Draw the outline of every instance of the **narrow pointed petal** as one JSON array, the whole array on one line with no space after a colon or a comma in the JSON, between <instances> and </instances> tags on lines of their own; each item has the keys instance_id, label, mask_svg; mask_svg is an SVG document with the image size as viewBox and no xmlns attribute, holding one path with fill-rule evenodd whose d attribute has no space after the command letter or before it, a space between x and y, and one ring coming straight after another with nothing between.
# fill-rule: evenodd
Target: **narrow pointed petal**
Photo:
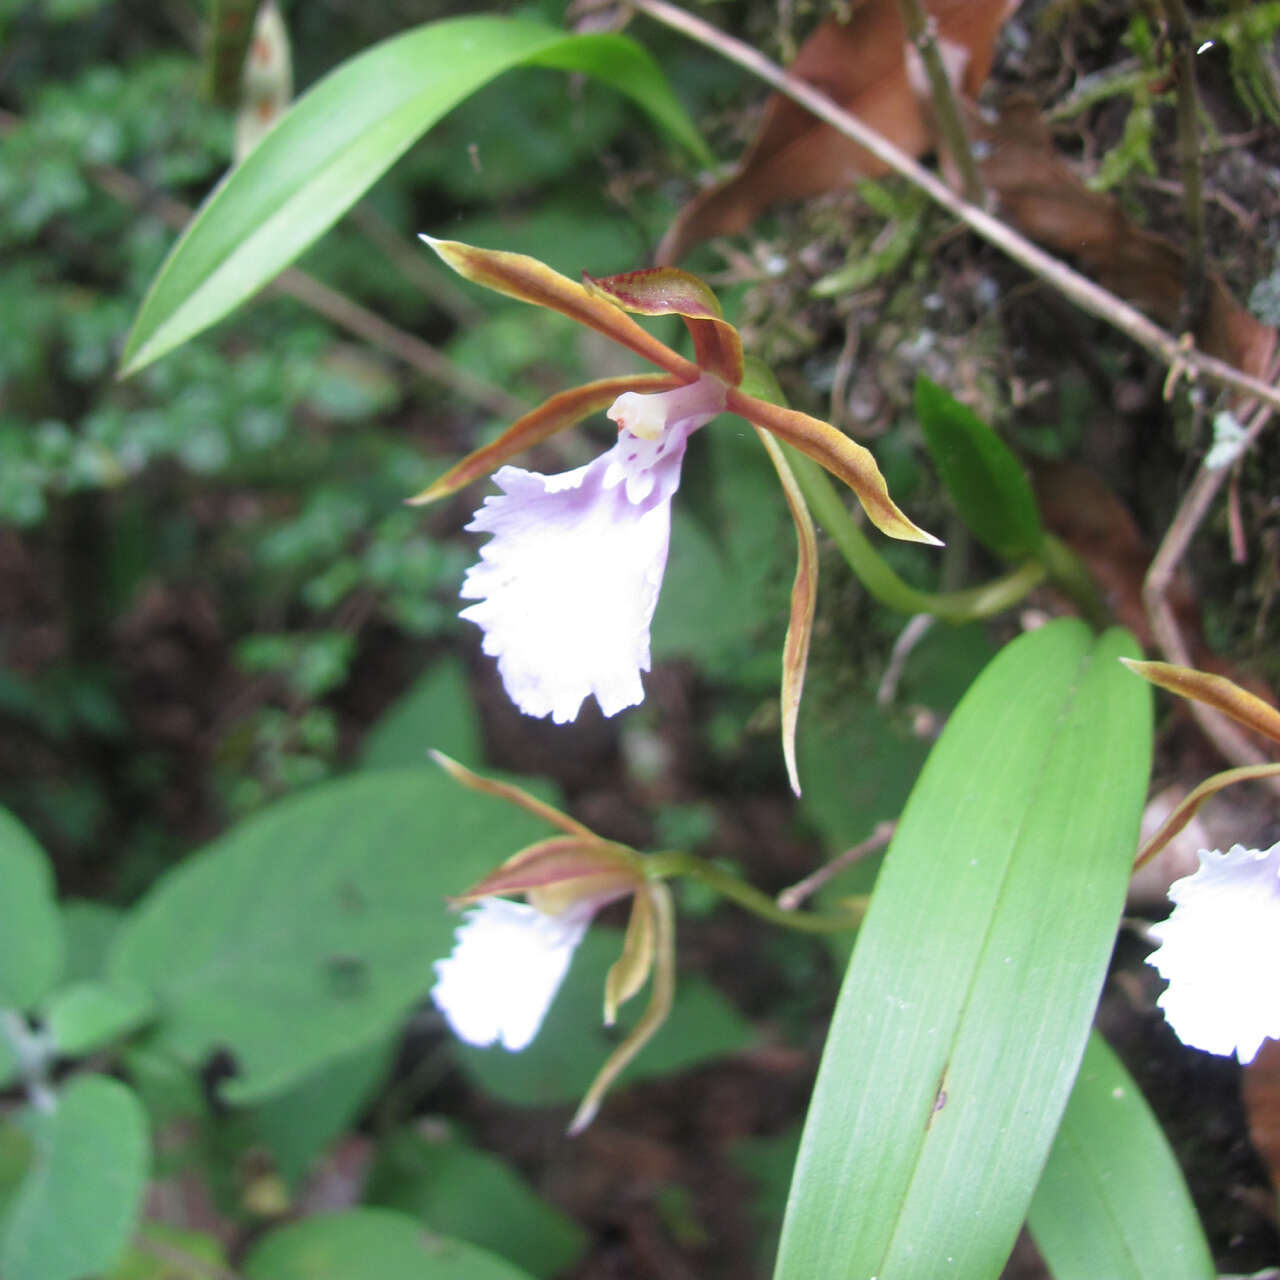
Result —
<instances>
[{"instance_id":1,"label":"narrow pointed petal","mask_svg":"<svg viewBox=\"0 0 1280 1280\"><path fill-rule=\"evenodd\" d=\"M941 541L918 527L899 509L889 496L886 484L872 454L829 424L798 411L783 408L732 389L727 392L726 409L769 431L821 465L853 490L873 524L888 536L940 547Z\"/></svg>"},{"instance_id":2,"label":"narrow pointed petal","mask_svg":"<svg viewBox=\"0 0 1280 1280\"><path fill-rule=\"evenodd\" d=\"M1152 683L1180 696L1204 703L1220 711L1246 727L1274 741L1280 742L1280 711L1227 678L1163 662L1139 661L1121 658L1128 668Z\"/></svg>"},{"instance_id":3,"label":"narrow pointed petal","mask_svg":"<svg viewBox=\"0 0 1280 1280\"><path fill-rule=\"evenodd\" d=\"M606 1092L657 1031L669 1015L674 996L675 978L675 910L669 890L662 884L650 883L642 892L649 896L654 914L654 950L653 985L649 1006L632 1031L612 1053L593 1082L578 1109L568 1131L571 1136L581 1132L594 1120Z\"/></svg>"},{"instance_id":4,"label":"narrow pointed petal","mask_svg":"<svg viewBox=\"0 0 1280 1280\"><path fill-rule=\"evenodd\" d=\"M650 316L677 314L684 319L694 345L696 361L700 369L716 376L730 386L737 386L743 380L744 368L742 343L736 327L724 320L718 299L706 282L689 272L673 267L655 267L599 278L583 276L587 290L602 294L627 311Z\"/></svg>"},{"instance_id":5,"label":"narrow pointed petal","mask_svg":"<svg viewBox=\"0 0 1280 1280\"><path fill-rule=\"evenodd\" d=\"M572 955L590 923L590 912L567 917L550 916L527 905L493 897L470 911L457 931L453 953L435 964L437 979L431 997L459 1038L470 1044L483 1047L499 1042L509 1051L518 1052L532 1042L566 974Z\"/></svg>"},{"instance_id":6,"label":"narrow pointed petal","mask_svg":"<svg viewBox=\"0 0 1280 1280\"><path fill-rule=\"evenodd\" d=\"M1176 835L1184 829L1207 800L1225 788L1239 782L1260 780L1264 778L1280 775L1280 763L1243 766L1215 774L1197 786L1172 811L1161 826L1145 843L1135 859L1135 870L1143 866L1161 852Z\"/></svg>"},{"instance_id":7,"label":"narrow pointed petal","mask_svg":"<svg viewBox=\"0 0 1280 1280\"><path fill-rule=\"evenodd\" d=\"M790 618L783 653L781 696L781 723L784 758L791 787L797 797L801 795L796 758L795 743L798 718L815 615L818 584L818 559L815 529L806 503L782 448L767 430L756 427L757 433L769 454L779 478L796 527L797 543L797 568L792 590Z\"/></svg>"},{"instance_id":8,"label":"narrow pointed petal","mask_svg":"<svg viewBox=\"0 0 1280 1280\"><path fill-rule=\"evenodd\" d=\"M412 505L425 505L450 495L476 480L490 474L511 458L611 405L619 395L630 391L640 393L662 392L682 385L682 379L669 374L640 374L603 379L554 395L541 405L512 424L498 439L468 455L424 490L406 501Z\"/></svg>"},{"instance_id":9,"label":"narrow pointed petal","mask_svg":"<svg viewBox=\"0 0 1280 1280\"><path fill-rule=\"evenodd\" d=\"M431 750L427 753L433 761L448 773L453 780L472 790L502 799L569 834L590 841L599 841L598 837L587 827L566 814L515 785L477 774L439 750Z\"/></svg>"},{"instance_id":10,"label":"narrow pointed petal","mask_svg":"<svg viewBox=\"0 0 1280 1280\"><path fill-rule=\"evenodd\" d=\"M653 964L655 940L655 921L652 901L646 892L637 892L634 898L621 955L610 968L606 977L604 1000L604 1021L606 1026L614 1026L618 1008L638 992L647 980Z\"/></svg>"},{"instance_id":11,"label":"narrow pointed petal","mask_svg":"<svg viewBox=\"0 0 1280 1280\"><path fill-rule=\"evenodd\" d=\"M698 377L698 368L659 341L614 304L530 256L502 251L486 250L458 242L433 239L425 235L420 237L453 269L467 279L515 299L554 310L601 333L684 381Z\"/></svg>"},{"instance_id":12,"label":"narrow pointed petal","mask_svg":"<svg viewBox=\"0 0 1280 1280\"><path fill-rule=\"evenodd\" d=\"M548 914L559 914L571 904L589 899L599 905L634 892L644 881L638 857L624 847L594 837L584 838L576 836L553 837L530 846L506 861L466 892L451 900L457 905L464 905L490 896L555 891L542 899L529 901Z\"/></svg>"}]
</instances>

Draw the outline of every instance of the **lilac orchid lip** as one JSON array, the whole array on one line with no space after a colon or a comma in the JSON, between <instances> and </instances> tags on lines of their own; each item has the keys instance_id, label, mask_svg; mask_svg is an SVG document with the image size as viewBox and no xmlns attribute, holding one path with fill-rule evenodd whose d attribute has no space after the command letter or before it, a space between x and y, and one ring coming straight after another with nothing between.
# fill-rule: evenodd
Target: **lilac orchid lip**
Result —
<instances>
[{"instance_id":1,"label":"lilac orchid lip","mask_svg":"<svg viewBox=\"0 0 1280 1280\"><path fill-rule=\"evenodd\" d=\"M506 466L493 477L503 493L488 497L466 529L493 535L463 582L462 598L477 601L459 615L483 629L485 654L496 658L507 693L523 713L564 723L577 717L583 701L593 694L606 717L644 700L641 673L650 669L650 628L668 555L671 501L678 487L688 436L722 411L725 387L706 374L692 384L654 395L625 392L608 412L622 425L616 444L588 465L553 476Z\"/></svg>"}]
</instances>

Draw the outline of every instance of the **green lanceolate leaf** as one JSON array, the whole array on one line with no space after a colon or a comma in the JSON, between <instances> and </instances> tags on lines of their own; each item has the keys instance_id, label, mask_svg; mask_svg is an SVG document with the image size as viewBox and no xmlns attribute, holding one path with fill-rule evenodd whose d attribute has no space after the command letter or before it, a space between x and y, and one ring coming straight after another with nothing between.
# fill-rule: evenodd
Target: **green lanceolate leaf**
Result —
<instances>
[{"instance_id":1,"label":"green lanceolate leaf","mask_svg":"<svg viewBox=\"0 0 1280 1280\"><path fill-rule=\"evenodd\" d=\"M1088 1043L1083 1062L1028 1215L1028 1225L1055 1280L1211 1280L1218 1273L1175 1156L1137 1086L1106 1042L1096 1032Z\"/></svg>"},{"instance_id":2,"label":"green lanceolate leaf","mask_svg":"<svg viewBox=\"0 0 1280 1280\"><path fill-rule=\"evenodd\" d=\"M562 1275L579 1260L586 1247L586 1233L561 1211L543 1199L503 1160L456 1137L405 1131L392 1135L384 1144L365 1189L365 1201L410 1215L431 1231L464 1240L488 1250L540 1278Z\"/></svg>"},{"instance_id":3,"label":"green lanceolate leaf","mask_svg":"<svg viewBox=\"0 0 1280 1280\"><path fill-rule=\"evenodd\" d=\"M1016 560L1037 555L1044 537L1035 497L1021 465L994 431L941 387L920 376L915 385L915 407L928 449L942 480L967 528L990 550L1007 559Z\"/></svg>"},{"instance_id":4,"label":"green lanceolate leaf","mask_svg":"<svg viewBox=\"0 0 1280 1280\"><path fill-rule=\"evenodd\" d=\"M1095 641L1084 624L1066 619L1019 638L992 661L960 704L924 766L886 858L841 991L807 1121L784 1225L775 1280L933 1280L941 1274L984 1280L998 1276L1023 1220L1081 1058L1123 904L1150 764L1150 703L1125 689L1116 657L1134 651L1131 637L1114 630Z\"/></svg>"},{"instance_id":5,"label":"green lanceolate leaf","mask_svg":"<svg viewBox=\"0 0 1280 1280\"><path fill-rule=\"evenodd\" d=\"M5 811L0 809L0 917L0 1008L28 1010L55 982L63 963L63 942L61 924L54 899L52 874L45 854L19 822Z\"/></svg>"},{"instance_id":6,"label":"green lanceolate leaf","mask_svg":"<svg viewBox=\"0 0 1280 1280\"><path fill-rule=\"evenodd\" d=\"M187 860L153 887L115 939L108 966L111 981L139 983L153 995L158 1009L157 1037L179 1059L196 1066L219 1047L233 1054L237 1075L223 1087L227 1098L246 1103L272 1095L394 1029L434 983L433 962L449 953L458 919L445 904L521 846L546 835L545 826L507 806L459 787L441 771L426 764L419 768L378 770L312 788L262 811Z\"/></svg>"},{"instance_id":7,"label":"green lanceolate leaf","mask_svg":"<svg viewBox=\"0 0 1280 1280\"><path fill-rule=\"evenodd\" d=\"M531 1280L528 1274L509 1263L471 1245L429 1233L414 1219L388 1210L368 1208L312 1217L271 1232L251 1251L241 1270L248 1280Z\"/></svg>"},{"instance_id":8,"label":"green lanceolate leaf","mask_svg":"<svg viewBox=\"0 0 1280 1280\"><path fill-rule=\"evenodd\" d=\"M529 20L479 14L429 23L382 42L338 67L298 100L242 164L228 174L203 205L154 280L124 349L123 372L133 373L224 317L268 282L320 237L415 141L452 108L507 69L524 65L588 73L637 101L661 127L704 162L710 156L653 59L630 38L612 34L575 35Z\"/></svg>"},{"instance_id":9,"label":"green lanceolate leaf","mask_svg":"<svg viewBox=\"0 0 1280 1280\"><path fill-rule=\"evenodd\" d=\"M115 1263L136 1226L149 1169L149 1144L145 1114L134 1093L117 1081L97 1075L79 1078L57 1095L54 1110L29 1110L17 1121L31 1141L31 1159L22 1182L0 1218L0 1273L8 1280L76 1280L105 1271Z\"/></svg>"}]
</instances>

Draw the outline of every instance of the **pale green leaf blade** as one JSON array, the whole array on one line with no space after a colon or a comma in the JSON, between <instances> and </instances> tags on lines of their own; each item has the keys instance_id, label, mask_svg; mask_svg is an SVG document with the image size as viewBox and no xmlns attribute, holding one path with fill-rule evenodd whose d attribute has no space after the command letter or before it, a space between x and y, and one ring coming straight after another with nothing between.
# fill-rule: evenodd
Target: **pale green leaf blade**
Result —
<instances>
[{"instance_id":1,"label":"pale green leaf blade","mask_svg":"<svg viewBox=\"0 0 1280 1280\"><path fill-rule=\"evenodd\" d=\"M159 1223L144 1223L118 1265L106 1276L104 1280L208 1280L229 1268L223 1248L215 1238L204 1233L184 1230Z\"/></svg>"},{"instance_id":2,"label":"pale green leaf blade","mask_svg":"<svg viewBox=\"0 0 1280 1280\"><path fill-rule=\"evenodd\" d=\"M396 1133L386 1141L366 1186L365 1201L408 1214L434 1232L462 1239L489 1250L540 1278L559 1276L575 1264L586 1248L586 1233L561 1211L538 1195L507 1162L452 1135L425 1131Z\"/></svg>"},{"instance_id":3,"label":"pale green leaf blade","mask_svg":"<svg viewBox=\"0 0 1280 1280\"><path fill-rule=\"evenodd\" d=\"M43 1011L43 1020L59 1053L68 1056L79 1056L108 1044L142 1026L153 1014L154 1004L148 991L136 982L111 982L87 980L59 988L48 1000Z\"/></svg>"},{"instance_id":4,"label":"pale green leaf blade","mask_svg":"<svg viewBox=\"0 0 1280 1280\"><path fill-rule=\"evenodd\" d=\"M52 873L45 853L16 818L0 808L0 932L0 1007L27 1011L49 989L58 976L63 964L63 935L54 895Z\"/></svg>"},{"instance_id":5,"label":"pale green leaf blade","mask_svg":"<svg viewBox=\"0 0 1280 1280\"><path fill-rule=\"evenodd\" d=\"M373 771L313 788L268 808L193 856L157 883L116 938L110 962L111 977L140 983L154 994L161 1012L157 1034L180 1059L195 1065L221 1046L235 1057L238 1075L223 1087L226 1098L242 1103L268 1096L395 1028L434 983L433 962L449 953L458 917L447 909L446 896L460 893L516 850L548 834L545 827L514 808L460 787L435 767Z\"/></svg>"},{"instance_id":6,"label":"pale green leaf blade","mask_svg":"<svg viewBox=\"0 0 1280 1280\"><path fill-rule=\"evenodd\" d=\"M527 1273L475 1246L429 1233L410 1217L384 1209L365 1208L309 1218L273 1231L252 1249L241 1270L248 1280L531 1280Z\"/></svg>"},{"instance_id":7,"label":"pale green leaf blade","mask_svg":"<svg viewBox=\"0 0 1280 1280\"><path fill-rule=\"evenodd\" d=\"M678 141L705 160L706 150L655 61L629 37L612 34L571 35L535 21L491 15L471 15L429 23L384 41L335 69L298 100L242 164L228 174L206 201L173 250L152 285L124 349L123 373L135 372L219 320L269 282L327 230L424 133L454 106L503 72L521 65L588 73L632 98Z\"/></svg>"},{"instance_id":8,"label":"pale green leaf blade","mask_svg":"<svg viewBox=\"0 0 1280 1280\"><path fill-rule=\"evenodd\" d=\"M482 760L480 720L468 688L466 667L460 659L449 654L435 661L372 726L362 745L359 760L360 769L380 769L426 763L428 749L436 749L469 766L479 765Z\"/></svg>"},{"instance_id":9,"label":"pale green leaf blade","mask_svg":"<svg viewBox=\"0 0 1280 1280\"><path fill-rule=\"evenodd\" d=\"M1211 1280L1218 1274L1193 1203L1172 1150L1139 1089L1105 1040L1095 1032L1090 1041L1047 1163L1030 1206L1027 1224L1055 1280Z\"/></svg>"},{"instance_id":10,"label":"pale green leaf blade","mask_svg":"<svg viewBox=\"0 0 1280 1280\"><path fill-rule=\"evenodd\" d=\"M146 1116L134 1093L117 1081L94 1074L77 1079L57 1095L56 1108L49 1112L30 1110L19 1120L32 1142L32 1161L0 1225L0 1273L8 1280L79 1280L113 1266L136 1226L151 1161Z\"/></svg>"},{"instance_id":11,"label":"pale green leaf blade","mask_svg":"<svg viewBox=\"0 0 1280 1280\"><path fill-rule=\"evenodd\" d=\"M831 1028L794 1179L776 1274L777 1280L905 1280L951 1274L977 1280L998 1276L1023 1220L1080 1060L1122 907L1149 769L1150 703L1125 689L1117 656L1134 651L1128 635L1111 631L1095 643L1083 624L1066 619L1018 639L992 662L955 711L908 801L858 939Z\"/></svg>"},{"instance_id":12,"label":"pale green leaf blade","mask_svg":"<svg viewBox=\"0 0 1280 1280\"><path fill-rule=\"evenodd\" d=\"M385 1080L393 1064L400 1037L395 1034L328 1063L287 1090L237 1114L247 1135L247 1144L269 1151L276 1171L291 1189L297 1187L323 1149L356 1121L381 1082Z\"/></svg>"}]
</instances>

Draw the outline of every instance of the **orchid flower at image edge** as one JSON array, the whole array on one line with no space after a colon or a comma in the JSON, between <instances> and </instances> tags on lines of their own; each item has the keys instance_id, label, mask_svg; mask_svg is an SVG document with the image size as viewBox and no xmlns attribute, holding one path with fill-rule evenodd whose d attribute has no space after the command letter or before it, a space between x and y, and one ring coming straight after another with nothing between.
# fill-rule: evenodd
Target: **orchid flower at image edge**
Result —
<instances>
[{"instance_id":1,"label":"orchid flower at image edge","mask_svg":"<svg viewBox=\"0 0 1280 1280\"><path fill-rule=\"evenodd\" d=\"M485 654L496 658L507 693L523 712L562 723L575 719L585 698L593 694L606 716L643 701L641 674L650 668L649 630L667 560L671 509L689 436L726 410L745 419L756 429L779 476L797 529L798 561L783 659L781 702L784 756L792 789L799 794L794 741L817 594L817 549L813 524L778 439L803 452L852 488L873 523L890 537L941 545L898 510L871 453L825 422L744 393L742 342L704 281L677 268L653 268L577 283L531 257L421 237L459 275L502 294L564 314L655 364L662 371L605 378L558 394L519 419L495 441L473 452L411 501L433 502L492 472L501 493L486 498L467 530L492 535L463 583L462 598L476 601L460 614L483 629ZM603 409L619 425L617 444L586 465L556 476L504 465L512 457ZM695 360L688 360L652 336L628 314L681 316L691 337Z\"/></svg>"},{"instance_id":2,"label":"orchid flower at image edge","mask_svg":"<svg viewBox=\"0 0 1280 1280\"><path fill-rule=\"evenodd\" d=\"M643 858L632 849L600 838L580 823L515 786L479 776L438 751L430 754L461 785L505 799L559 828L562 834L522 849L452 903L465 909L450 956L436 962L432 999L460 1040L480 1048L498 1044L515 1053L532 1043L568 971L573 954L598 910L609 903L630 896L632 908L620 955L606 975L603 1004L604 1025L614 1024L618 1008L653 979L649 1007L600 1069L572 1120L568 1133L580 1133L594 1118L606 1092L666 1019L675 993L675 916L669 888L645 875ZM524 896L524 903L510 900L512 894Z\"/></svg>"},{"instance_id":3,"label":"orchid flower at image edge","mask_svg":"<svg viewBox=\"0 0 1280 1280\"><path fill-rule=\"evenodd\" d=\"M1203 850L1198 871L1173 883L1168 894L1175 907L1168 919L1150 927L1160 946L1147 959L1170 984L1157 1000L1173 1030L1185 1044L1219 1055L1235 1055L1241 1063L1251 1063L1265 1039L1280 1039L1280 842L1264 852L1236 845L1226 852Z\"/></svg>"},{"instance_id":4,"label":"orchid flower at image edge","mask_svg":"<svg viewBox=\"0 0 1280 1280\"><path fill-rule=\"evenodd\" d=\"M1174 908L1168 919L1150 927L1160 945L1147 959L1169 983L1157 1001L1177 1036L1189 1046L1250 1063L1265 1040L1280 1038L1280 843L1261 851L1236 844L1226 851L1200 850L1198 871L1173 883L1168 892ZM1226 677L1166 663L1120 659L1134 673L1165 690L1218 711L1261 736L1280 744L1280 711ZM1222 771L1201 782L1178 805L1140 850L1136 865L1141 866L1159 853L1213 795L1238 783L1280 775L1280 763L1266 762Z\"/></svg>"}]
</instances>

